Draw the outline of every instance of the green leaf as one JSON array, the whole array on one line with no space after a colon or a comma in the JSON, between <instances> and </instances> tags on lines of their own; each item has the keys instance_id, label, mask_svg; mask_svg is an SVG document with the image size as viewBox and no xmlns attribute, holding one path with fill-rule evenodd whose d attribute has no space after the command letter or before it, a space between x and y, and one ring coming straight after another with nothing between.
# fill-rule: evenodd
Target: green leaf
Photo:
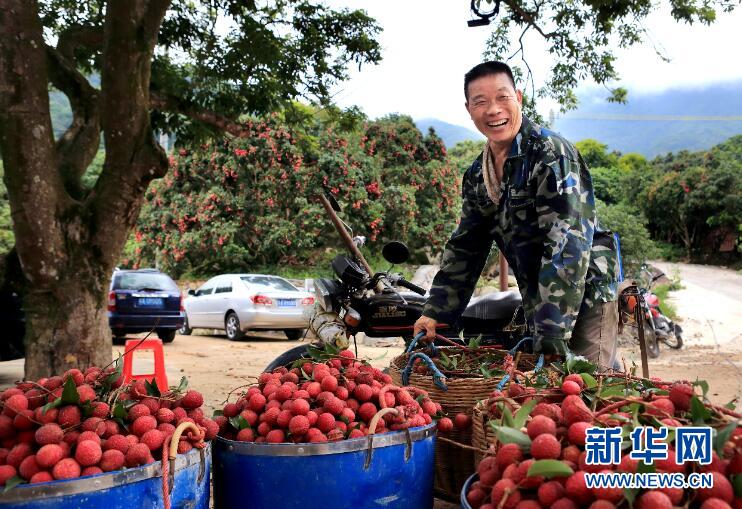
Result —
<instances>
[{"instance_id":1,"label":"green leaf","mask_svg":"<svg viewBox=\"0 0 742 509\"><path fill-rule=\"evenodd\" d=\"M117 402L114 406L114 408L112 414L113 418L118 418L123 420L127 418L128 417L128 413L123 403L119 402Z\"/></svg>"},{"instance_id":2,"label":"green leaf","mask_svg":"<svg viewBox=\"0 0 742 509\"><path fill-rule=\"evenodd\" d=\"M154 378L150 381L145 379L145 383L146 391L147 395L159 398L161 395L160 391L156 383Z\"/></svg>"},{"instance_id":3,"label":"green leaf","mask_svg":"<svg viewBox=\"0 0 742 509\"><path fill-rule=\"evenodd\" d=\"M468 347L468 348L472 349L476 349L479 348L481 341L482 336L480 335L475 338L473 337L469 340Z\"/></svg>"},{"instance_id":4,"label":"green leaf","mask_svg":"<svg viewBox=\"0 0 742 509\"><path fill-rule=\"evenodd\" d=\"M121 377L123 373L123 360L120 352L118 357L114 364L116 370L105 378L104 384L111 385Z\"/></svg>"},{"instance_id":5,"label":"green leaf","mask_svg":"<svg viewBox=\"0 0 742 509\"><path fill-rule=\"evenodd\" d=\"M555 477L566 477L571 475L575 472L568 465L561 461L553 459L544 459L542 460L538 460L533 463L528 470L527 477L533 477L542 476L548 479Z\"/></svg>"},{"instance_id":6,"label":"green leaf","mask_svg":"<svg viewBox=\"0 0 742 509\"><path fill-rule=\"evenodd\" d=\"M57 398L51 402L48 403L43 406L41 411L43 416L47 411L54 408L58 408L62 404L62 400L61 398Z\"/></svg>"},{"instance_id":7,"label":"green leaf","mask_svg":"<svg viewBox=\"0 0 742 509\"><path fill-rule=\"evenodd\" d=\"M597 382L595 379L591 374L587 373L580 373L580 375L585 383L586 387L591 389L597 387Z\"/></svg>"},{"instance_id":8,"label":"green leaf","mask_svg":"<svg viewBox=\"0 0 742 509\"><path fill-rule=\"evenodd\" d=\"M703 398L706 399L708 391L709 391L709 384L704 380L697 380L691 385L701 387L702 391Z\"/></svg>"},{"instance_id":9,"label":"green leaf","mask_svg":"<svg viewBox=\"0 0 742 509\"><path fill-rule=\"evenodd\" d=\"M212 416L212 417L223 416L223 410L214 410Z\"/></svg>"},{"instance_id":10,"label":"green leaf","mask_svg":"<svg viewBox=\"0 0 742 509\"><path fill-rule=\"evenodd\" d=\"M742 497L742 474L739 474L732 476L732 481L733 487L734 489L735 497Z\"/></svg>"},{"instance_id":11,"label":"green leaf","mask_svg":"<svg viewBox=\"0 0 742 509\"><path fill-rule=\"evenodd\" d=\"M696 395L691 398L691 414L693 421L694 425L702 425L711 418L711 414L701 401Z\"/></svg>"},{"instance_id":12,"label":"green leaf","mask_svg":"<svg viewBox=\"0 0 742 509\"><path fill-rule=\"evenodd\" d=\"M232 426L238 430L243 430L241 429L249 428L250 426L247 420L241 415L238 415L230 418L229 417L229 421Z\"/></svg>"},{"instance_id":13,"label":"green leaf","mask_svg":"<svg viewBox=\"0 0 742 509\"><path fill-rule=\"evenodd\" d=\"M514 427L514 421L512 413L510 409L503 403L501 403L502 417L501 421L503 426Z\"/></svg>"},{"instance_id":14,"label":"green leaf","mask_svg":"<svg viewBox=\"0 0 742 509\"><path fill-rule=\"evenodd\" d=\"M80 400L75 383L72 377L70 376L65 380L61 399L63 404L78 404Z\"/></svg>"},{"instance_id":15,"label":"green leaf","mask_svg":"<svg viewBox=\"0 0 742 509\"><path fill-rule=\"evenodd\" d=\"M523 427L533 407L537 404L536 400L532 399L523 405L516 413L514 417L514 426L517 430Z\"/></svg>"},{"instance_id":16,"label":"green leaf","mask_svg":"<svg viewBox=\"0 0 742 509\"><path fill-rule=\"evenodd\" d=\"M513 443L518 445L526 452L530 451L531 442L530 438L525 434L519 430L510 427L491 424L492 429L496 432L497 439L504 444Z\"/></svg>"},{"instance_id":17,"label":"green leaf","mask_svg":"<svg viewBox=\"0 0 742 509\"><path fill-rule=\"evenodd\" d=\"M176 391L180 393L184 392L187 388L188 386L188 382L187 378L184 376L182 376Z\"/></svg>"},{"instance_id":18,"label":"green leaf","mask_svg":"<svg viewBox=\"0 0 742 509\"><path fill-rule=\"evenodd\" d=\"M724 405L724 407L730 410L733 410L733 412L736 408L735 400L732 400L730 401Z\"/></svg>"},{"instance_id":19,"label":"green leaf","mask_svg":"<svg viewBox=\"0 0 742 509\"><path fill-rule=\"evenodd\" d=\"M6 481L4 491L3 489L3 494L7 493L9 491L15 487L21 484L25 484L26 482L24 479L19 476L16 475Z\"/></svg>"},{"instance_id":20,"label":"green leaf","mask_svg":"<svg viewBox=\"0 0 742 509\"><path fill-rule=\"evenodd\" d=\"M731 435L739 425L739 422L732 422L727 426L720 431L719 430L714 438L713 445L714 449L720 457L723 457L723 450L726 443Z\"/></svg>"}]
</instances>

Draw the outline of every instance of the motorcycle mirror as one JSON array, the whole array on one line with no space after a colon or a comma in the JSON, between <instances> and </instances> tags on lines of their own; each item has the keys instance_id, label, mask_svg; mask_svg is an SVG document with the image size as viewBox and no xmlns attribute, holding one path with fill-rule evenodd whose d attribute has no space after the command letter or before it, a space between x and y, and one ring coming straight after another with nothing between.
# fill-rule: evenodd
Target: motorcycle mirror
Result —
<instances>
[{"instance_id":1,"label":"motorcycle mirror","mask_svg":"<svg viewBox=\"0 0 742 509\"><path fill-rule=\"evenodd\" d=\"M331 193L325 193L325 196L329 202L332 208L335 212L341 212L341 208L339 204L335 198Z\"/></svg>"},{"instance_id":2,"label":"motorcycle mirror","mask_svg":"<svg viewBox=\"0 0 742 509\"><path fill-rule=\"evenodd\" d=\"M390 241L383 246L382 253L385 260L395 265L406 262L410 256L409 248L403 243L398 241Z\"/></svg>"}]
</instances>

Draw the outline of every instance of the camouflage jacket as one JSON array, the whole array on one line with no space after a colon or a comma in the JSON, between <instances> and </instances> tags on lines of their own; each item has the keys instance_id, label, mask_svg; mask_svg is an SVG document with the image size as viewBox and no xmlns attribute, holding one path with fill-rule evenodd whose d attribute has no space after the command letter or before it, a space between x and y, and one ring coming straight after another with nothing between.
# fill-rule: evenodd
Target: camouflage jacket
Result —
<instances>
[{"instance_id":1,"label":"camouflage jacket","mask_svg":"<svg viewBox=\"0 0 742 509\"><path fill-rule=\"evenodd\" d=\"M468 303L494 241L505 256L516 277L536 350L548 352L554 344L561 354L570 337L581 306L591 306L596 302L608 302L616 299L617 279L617 255L612 234L600 228L596 217L592 181L586 165L574 146L555 133L533 123L524 114L521 128L512 145L510 154L505 162L499 203L495 204L488 195L483 176L481 155L463 176L463 201L460 223L445 246L440 270L435 277L422 315L450 323L456 321Z\"/></svg>"}]
</instances>

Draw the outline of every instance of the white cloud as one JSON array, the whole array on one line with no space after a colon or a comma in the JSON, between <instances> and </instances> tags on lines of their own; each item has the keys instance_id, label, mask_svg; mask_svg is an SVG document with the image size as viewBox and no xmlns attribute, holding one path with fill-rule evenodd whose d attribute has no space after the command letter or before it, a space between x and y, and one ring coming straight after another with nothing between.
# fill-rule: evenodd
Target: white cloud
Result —
<instances>
[{"instance_id":1,"label":"white cloud","mask_svg":"<svg viewBox=\"0 0 742 509\"><path fill-rule=\"evenodd\" d=\"M422 0L389 1L332 0L328 5L364 9L385 29L380 38L383 60L379 66L366 66L351 73L352 78L338 87L335 99L342 106L358 105L372 118L394 112L409 114L414 118L432 117L456 124L470 126L470 121L463 105L463 75L468 69L480 62L491 28L467 28L466 21L470 19L469 2L462 0ZM654 42L672 60L666 64L656 56L650 43L618 51L616 66L622 79L620 84L630 89L632 94L650 93L677 87L695 87L717 82L742 79L742 64L734 56L742 45L742 8L730 14L720 14L718 21L710 26L677 24L668 14L669 10L664 8L648 16L645 24ZM539 85L546 78L551 59L536 34L527 41L526 49L529 62ZM596 85L586 82L580 88L588 88ZM541 106L548 111L549 103Z\"/></svg>"}]
</instances>

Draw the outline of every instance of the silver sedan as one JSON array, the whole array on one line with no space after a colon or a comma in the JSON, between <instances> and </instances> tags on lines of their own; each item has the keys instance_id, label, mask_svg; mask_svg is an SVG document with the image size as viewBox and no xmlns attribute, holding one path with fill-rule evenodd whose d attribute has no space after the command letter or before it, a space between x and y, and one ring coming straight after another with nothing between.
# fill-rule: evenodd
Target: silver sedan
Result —
<instances>
[{"instance_id":1,"label":"silver sedan","mask_svg":"<svg viewBox=\"0 0 742 509\"><path fill-rule=\"evenodd\" d=\"M314 305L314 297L311 293L299 290L288 281L280 277L270 275L248 274L227 274L213 277L196 290L188 290L188 296L183 302L185 310L185 323L179 333L187 335L195 328L223 329L230 340L240 339L247 330L282 330L290 340L296 340L302 337L308 325L309 315Z\"/></svg>"}]
</instances>

